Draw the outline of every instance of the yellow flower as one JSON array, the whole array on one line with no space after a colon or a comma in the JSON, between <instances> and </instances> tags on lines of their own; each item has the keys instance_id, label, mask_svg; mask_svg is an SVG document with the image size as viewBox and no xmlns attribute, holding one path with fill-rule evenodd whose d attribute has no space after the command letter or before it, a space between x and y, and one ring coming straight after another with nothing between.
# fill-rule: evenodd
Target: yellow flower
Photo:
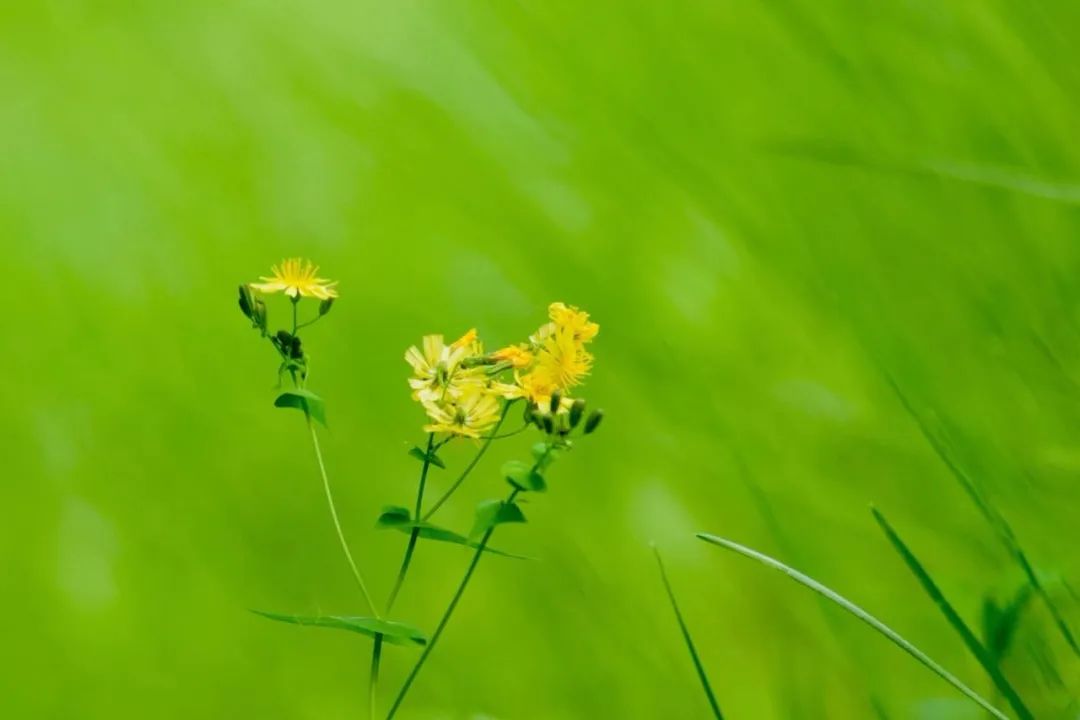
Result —
<instances>
[{"instance_id":1,"label":"yellow flower","mask_svg":"<svg viewBox=\"0 0 1080 720\"><path fill-rule=\"evenodd\" d=\"M453 399L459 397L466 389L484 385L485 379L482 368L464 368L461 361L473 356L473 351L479 348L474 329L447 346L442 335L427 335L422 340L422 350L414 345L405 352L405 360L413 369L413 375L408 382L413 391L413 398L422 401L441 400L445 395Z\"/></svg>"},{"instance_id":2,"label":"yellow flower","mask_svg":"<svg viewBox=\"0 0 1080 720\"><path fill-rule=\"evenodd\" d=\"M583 343L575 340L571 330L557 326L554 332L546 337L539 346L536 353L536 365L530 374L539 376L538 383L549 383L561 390L566 390L580 384L591 368L593 357L585 348Z\"/></svg>"},{"instance_id":3,"label":"yellow flower","mask_svg":"<svg viewBox=\"0 0 1080 720\"><path fill-rule=\"evenodd\" d=\"M278 265L272 266L272 277L261 277L262 283L252 283L250 287L263 293L283 292L291 298L304 297L312 297L323 300L339 297L336 288L337 283L317 277L318 267L301 258L285 259Z\"/></svg>"},{"instance_id":4,"label":"yellow flower","mask_svg":"<svg viewBox=\"0 0 1080 720\"><path fill-rule=\"evenodd\" d=\"M532 352L527 345L512 345L501 349L491 354L491 358L499 362L509 362L512 367L516 369L522 369L532 364L534 357Z\"/></svg>"},{"instance_id":5,"label":"yellow flower","mask_svg":"<svg viewBox=\"0 0 1080 720\"><path fill-rule=\"evenodd\" d=\"M597 335L599 328L597 323L589 322L589 314L573 306L568 306L561 302L554 302L549 307L549 316L556 328L569 332L575 341L583 343L589 342Z\"/></svg>"},{"instance_id":6,"label":"yellow flower","mask_svg":"<svg viewBox=\"0 0 1080 720\"><path fill-rule=\"evenodd\" d=\"M460 398L444 402L429 400L424 402L424 407L432 423L424 426L424 432L444 432L465 437L478 438L497 423L502 410L497 396L481 388L477 388L463 394Z\"/></svg>"}]
</instances>

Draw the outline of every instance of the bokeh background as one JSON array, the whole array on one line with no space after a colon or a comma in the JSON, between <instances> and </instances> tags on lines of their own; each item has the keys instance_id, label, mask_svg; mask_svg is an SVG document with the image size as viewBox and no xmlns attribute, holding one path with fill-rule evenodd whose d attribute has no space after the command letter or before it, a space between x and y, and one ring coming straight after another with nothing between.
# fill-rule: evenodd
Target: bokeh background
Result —
<instances>
[{"instance_id":1,"label":"bokeh background","mask_svg":"<svg viewBox=\"0 0 1080 720\"><path fill-rule=\"evenodd\" d=\"M647 546L658 542L723 707L732 718L978 718L977 709L877 635L776 573L692 539L694 531L713 531L779 556L863 604L989 697L991 685L884 539L867 510L874 502L902 533L967 620L978 629L985 599L1008 600L1024 578L934 447L964 472L1007 519L1075 629L1080 618L1068 581L1080 575L1080 285L1079 4L1055 0L676 2L89 2L49 0L0 6L0 237L4 260L3 356L0 713L7 718L354 718L364 715L368 644L361 636L267 623L247 610L348 613L362 609L332 533L300 417L273 408L276 359L235 308L235 288L285 256L309 255L340 283L341 302L309 335L313 389L327 398L330 427L323 442L350 541L380 596L388 592L404 537L372 530L382 504L410 504L418 467L405 451L421 439L421 413L408 397L402 351L424 334L478 328L491 346L523 338L556 298L585 307L602 326L586 396L609 414L602 430L554 469L550 493L529 504L530 525L499 531L496 544L538 560L487 559L403 713L406 718L693 718L708 714ZM1026 609L1005 666L1040 718L1075 718L1080 671L1037 602ZM469 557L461 547L424 544L395 615L430 630ZM497 466L528 451L525 437L498 444L442 521L466 529L476 500L503 494ZM390 647L383 696L399 682L416 652ZM463 446L444 453L459 466L471 451Z\"/></svg>"}]
</instances>

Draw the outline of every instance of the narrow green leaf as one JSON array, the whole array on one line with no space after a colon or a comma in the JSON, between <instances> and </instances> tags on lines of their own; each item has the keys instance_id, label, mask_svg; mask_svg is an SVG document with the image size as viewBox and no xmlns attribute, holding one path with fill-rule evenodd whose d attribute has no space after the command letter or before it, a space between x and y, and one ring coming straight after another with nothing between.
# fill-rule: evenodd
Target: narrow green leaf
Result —
<instances>
[{"instance_id":1,"label":"narrow green leaf","mask_svg":"<svg viewBox=\"0 0 1080 720\"><path fill-rule=\"evenodd\" d=\"M413 522L407 519L401 520L399 515L388 514L385 509L376 526L380 529L394 529L409 535L416 528L418 537L423 539L460 545L466 547L477 549L479 544L470 540L462 535L426 522ZM484 546L483 551L504 557L527 560L531 558ZM384 516L387 520L383 521Z\"/></svg>"},{"instance_id":2,"label":"narrow green leaf","mask_svg":"<svg viewBox=\"0 0 1080 720\"><path fill-rule=\"evenodd\" d=\"M961 638L967 648L980 664L1017 715L1022 720L1032 720L1033 716L1015 690L1004 676L994 659L980 642L945 596L915 555L899 536L880 511L875 507L871 507L871 512L892 546L901 557L909 569L916 577L923 589L939 608L946 619Z\"/></svg>"},{"instance_id":3,"label":"narrow green leaf","mask_svg":"<svg viewBox=\"0 0 1080 720\"><path fill-rule=\"evenodd\" d=\"M428 457L427 453L422 449L418 447L414 447L409 450L408 454L423 463ZM445 470L445 464L433 451L430 456L430 464Z\"/></svg>"},{"instance_id":4,"label":"narrow green leaf","mask_svg":"<svg viewBox=\"0 0 1080 720\"><path fill-rule=\"evenodd\" d=\"M426 637L419 629L403 623L376 618L355 616L303 616L274 613L257 610L252 610L253 613L275 621L297 625L323 627L354 632L374 637L381 635L386 641L395 644L413 643L419 645L424 645L428 642Z\"/></svg>"},{"instance_id":5,"label":"narrow green leaf","mask_svg":"<svg viewBox=\"0 0 1080 720\"><path fill-rule=\"evenodd\" d=\"M546 488L545 478L530 465L521 461L509 461L503 465L501 470L503 475L512 486L523 491L544 492Z\"/></svg>"},{"instance_id":6,"label":"narrow green leaf","mask_svg":"<svg viewBox=\"0 0 1080 720\"><path fill-rule=\"evenodd\" d=\"M481 502L477 507L474 526L470 534L471 538L478 537L497 525L507 523L525 523L526 519L520 508L516 503L499 500L487 500Z\"/></svg>"},{"instance_id":7,"label":"narrow green leaf","mask_svg":"<svg viewBox=\"0 0 1080 720\"><path fill-rule=\"evenodd\" d=\"M839 594L810 577L771 557L752 549L721 537L699 532L696 537L706 542L737 553L783 573L792 579L838 605L880 633L920 663L999 720L1009 720L1007 716L997 709L907 640L875 617Z\"/></svg>"},{"instance_id":8,"label":"narrow green leaf","mask_svg":"<svg viewBox=\"0 0 1080 720\"><path fill-rule=\"evenodd\" d=\"M714 716L718 720L723 720L722 713L690 634L689 629L685 622L679 607L672 587L668 579L664 565L658 549L654 544L653 548L659 568L661 579L666 591L674 613L706 697Z\"/></svg>"},{"instance_id":9,"label":"narrow green leaf","mask_svg":"<svg viewBox=\"0 0 1080 720\"><path fill-rule=\"evenodd\" d=\"M274 405L280 408L293 408L301 410L308 416L314 419L326 427L325 406L324 401L319 396L304 389L294 389L280 394L275 400Z\"/></svg>"}]
</instances>

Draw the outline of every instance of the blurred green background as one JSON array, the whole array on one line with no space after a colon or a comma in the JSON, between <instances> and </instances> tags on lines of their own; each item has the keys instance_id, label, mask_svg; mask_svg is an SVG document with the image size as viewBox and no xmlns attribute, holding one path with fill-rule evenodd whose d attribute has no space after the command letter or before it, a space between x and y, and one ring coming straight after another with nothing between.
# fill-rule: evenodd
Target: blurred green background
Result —
<instances>
[{"instance_id":1,"label":"blurred green background","mask_svg":"<svg viewBox=\"0 0 1080 720\"><path fill-rule=\"evenodd\" d=\"M752 545L798 566L870 609L988 697L993 688L873 524L867 505L880 506L973 626L985 598L1008 599L1023 576L918 427L917 418L1010 522L1075 629L1080 613L1064 579L1080 583L1080 289L1079 4L1057 0L677 2L87 2L53 0L0 6L0 236L5 254L2 523L0 713L5 718L362 718L369 643L359 636L272 624L246 610L348 613L362 610L331 530L300 417L272 409L276 360L236 309L235 290L284 256L309 255L340 283L341 302L309 335L313 389L327 398L331 426L323 442L349 539L381 598L389 589L404 537L371 529L382 504L409 504L419 466L404 452L422 437L401 354L423 334L479 328L490 347L525 337L557 298L587 308L602 327L587 396L609 413L603 429L553 470L551 491L528 506L531 524L498 532L496 544L540 561L486 560L402 715L417 718L693 718L707 713L647 546L657 540L724 709L731 718L978 718L974 706L878 636L775 573L692 539L702 529ZM1039 717L1075 717L1080 671L1038 603L1030 605L1006 668ZM395 615L430 630L469 558L460 547L424 544ZM504 493L497 466L528 451L525 436L496 446L443 521L464 530L476 500ZM417 653L392 647L386 663L383 705ZM459 466L471 453L464 445L444 454Z\"/></svg>"}]
</instances>

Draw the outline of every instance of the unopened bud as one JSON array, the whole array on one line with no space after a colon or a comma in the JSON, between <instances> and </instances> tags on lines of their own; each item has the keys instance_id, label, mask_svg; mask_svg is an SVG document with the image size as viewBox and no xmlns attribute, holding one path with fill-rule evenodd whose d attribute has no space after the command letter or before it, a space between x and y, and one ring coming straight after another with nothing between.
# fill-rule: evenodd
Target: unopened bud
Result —
<instances>
[{"instance_id":1,"label":"unopened bud","mask_svg":"<svg viewBox=\"0 0 1080 720\"><path fill-rule=\"evenodd\" d=\"M590 434L595 431L602 421L604 416L603 411L599 409L592 412L586 421L584 429L584 434Z\"/></svg>"},{"instance_id":2,"label":"unopened bud","mask_svg":"<svg viewBox=\"0 0 1080 720\"><path fill-rule=\"evenodd\" d=\"M325 315L329 312L333 305L335 300L333 297L322 300L319 306L319 316L321 317Z\"/></svg>"},{"instance_id":3,"label":"unopened bud","mask_svg":"<svg viewBox=\"0 0 1080 720\"><path fill-rule=\"evenodd\" d=\"M254 320L254 299L250 289L246 284L241 284L238 289L239 293L238 304L243 314L250 319Z\"/></svg>"},{"instance_id":4,"label":"unopened bud","mask_svg":"<svg viewBox=\"0 0 1080 720\"><path fill-rule=\"evenodd\" d=\"M265 304L261 298L255 298L254 303L253 316L252 318L253 324L261 330L265 337L267 325L267 313Z\"/></svg>"},{"instance_id":5,"label":"unopened bud","mask_svg":"<svg viewBox=\"0 0 1080 720\"><path fill-rule=\"evenodd\" d=\"M543 415L542 420L543 428L546 433L550 435L554 432L555 427L554 418L550 415Z\"/></svg>"},{"instance_id":6,"label":"unopened bud","mask_svg":"<svg viewBox=\"0 0 1080 720\"><path fill-rule=\"evenodd\" d=\"M571 429L576 428L583 418L586 407L586 400L579 398L574 401L570 409L569 416L569 424Z\"/></svg>"},{"instance_id":7,"label":"unopened bud","mask_svg":"<svg viewBox=\"0 0 1080 720\"><path fill-rule=\"evenodd\" d=\"M562 399L562 394L558 391L556 391L551 394L550 400L549 411L553 414L557 413L561 405Z\"/></svg>"}]
</instances>

